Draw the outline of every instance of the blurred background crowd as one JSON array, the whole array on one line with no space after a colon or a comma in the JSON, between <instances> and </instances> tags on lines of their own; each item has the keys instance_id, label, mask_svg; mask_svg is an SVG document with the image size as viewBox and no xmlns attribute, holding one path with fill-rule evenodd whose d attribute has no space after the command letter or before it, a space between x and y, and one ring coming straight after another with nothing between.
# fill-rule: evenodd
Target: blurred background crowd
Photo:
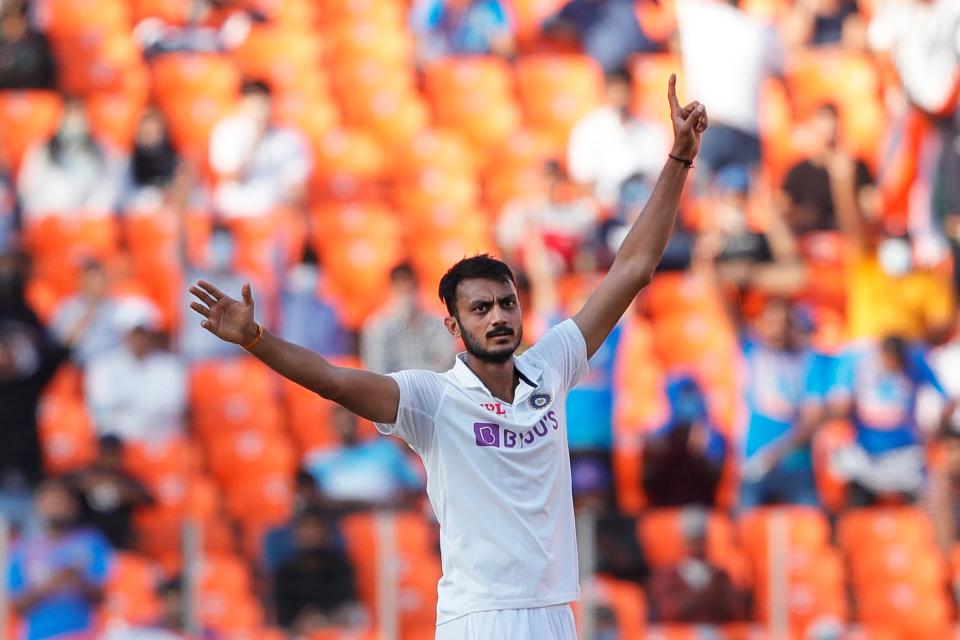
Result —
<instances>
[{"instance_id":1,"label":"blurred background crowd","mask_svg":"<svg viewBox=\"0 0 960 640\"><path fill-rule=\"evenodd\" d=\"M584 638L946 638L954 635L960 579L960 321L955 302L960 272L960 2L938 0L0 0L0 511L11 527L7 574L8 638L432 638L438 566L436 524L422 494L423 468L397 441L374 437L373 426L280 379L233 346L219 343L186 314L186 283L201 277L234 294L249 280L266 327L339 363L387 373L405 368L447 369L458 349L444 330L434 288L445 268L464 255L492 251L515 267L525 315L525 346L577 308L597 283L650 193L671 144L665 82L676 71L682 99L706 103L711 121L659 273L591 362L591 373L569 396L567 409L575 506L584 519L585 602L578 610Z\"/></svg>"}]
</instances>

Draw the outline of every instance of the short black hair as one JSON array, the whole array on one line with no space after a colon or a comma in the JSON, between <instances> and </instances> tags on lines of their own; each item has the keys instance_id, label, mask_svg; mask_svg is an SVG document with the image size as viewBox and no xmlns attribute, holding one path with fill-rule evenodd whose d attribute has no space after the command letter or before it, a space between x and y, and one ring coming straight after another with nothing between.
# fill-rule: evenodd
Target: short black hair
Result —
<instances>
[{"instance_id":1,"label":"short black hair","mask_svg":"<svg viewBox=\"0 0 960 640\"><path fill-rule=\"evenodd\" d=\"M102 435L98 440L98 447L100 451L105 451L117 453L122 453L124 449L124 444L120 437L113 434Z\"/></svg>"},{"instance_id":2,"label":"short black hair","mask_svg":"<svg viewBox=\"0 0 960 640\"><path fill-rule=\"evenodd\" d=\"M623 84L632 85L632 77L627 68L623 66L619 66L606 72L604 77L606 84Z\"/></svg>"},{"instance_id":3,"label":"short black hair","mask_svg":"<svg viewBox=\"0 0 960 640\"><path fill-rule=\"evenodd\" d=\"M390 272L390 281L394 282L400 279L412 280L416 281L416 274L412 266L406 262L402 262L393 267Z\"/></svg>"},{"instance_id":4,"label":"short black hair","mask_svg":"<svg viewBox=\"0 0 960 640\"><path fill-rule=\"evenodd\" d=\"M468 279L486 279L516 285L515 277L510 267L504 262L495 258L488 254L481 254L462 259L452 266L440 280L438 291L439 299L443 301L450 315L456 316L456 304L457 290L461 282Z\"/></svg>"},{"instance_id":5,"label":"short black hair","mask_svg":"<svg viewBox=\"0 0 960 640\"><path fill-rule=\"evenodd\" d=\"M819 114L824 113L831 115L833 118L838 119L840 114L839 106L836 103L827 101L819 104L816 108L815 112L819 115Z\"/></svg>"},{"instance_id":6,"label":"short black hair","mask_svg":"<svg viewBox=\"0 0 960 640\"><path fill-rule=\"evenodd\" d=\"M259 94L269 97L271 94L271 89L267 83L258 79L248 79L243 82L241 86L240 92L243 96Z\"/></svg>"}]
</instances>

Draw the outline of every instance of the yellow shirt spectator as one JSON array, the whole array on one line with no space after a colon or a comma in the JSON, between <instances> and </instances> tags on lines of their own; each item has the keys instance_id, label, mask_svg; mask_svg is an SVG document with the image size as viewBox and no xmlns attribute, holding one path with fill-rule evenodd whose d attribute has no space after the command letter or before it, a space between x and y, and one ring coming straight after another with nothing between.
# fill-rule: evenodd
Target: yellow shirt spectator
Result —
<instances>
[{"instance_id":1,"label":"yellow shirt spectator","mask_svg":"<svg viewBox=\"0 0 960 640\"><path fill-rule=\"evenodd\" d=\"M901 276L889 275L882 267L876 253L856 252L850 259L847 270L847 305L848 325L851 338L880 337L894 334L910 340L926 339L931 333L949 325L953 319L954 304L949 281L946 276L930 270L913 270Z\"/></svg>"}]
</instances>

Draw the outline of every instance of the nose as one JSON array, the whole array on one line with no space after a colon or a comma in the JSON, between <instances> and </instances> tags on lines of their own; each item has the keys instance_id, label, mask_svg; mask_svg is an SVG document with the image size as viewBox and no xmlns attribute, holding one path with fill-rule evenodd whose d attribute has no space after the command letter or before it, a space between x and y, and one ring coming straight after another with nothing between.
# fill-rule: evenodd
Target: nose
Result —
<instances>
[{"instance_id":1,"label":"nose","mask_svg":"<svg viewBox=\"0 0 960 640\"><path fill-rule=\"evenodd\" d=\"M491 313L490 317L493 327L497 327L505 325L507 321L502 309L499 305L495 305Z\"/></svg>"}]
</instances>

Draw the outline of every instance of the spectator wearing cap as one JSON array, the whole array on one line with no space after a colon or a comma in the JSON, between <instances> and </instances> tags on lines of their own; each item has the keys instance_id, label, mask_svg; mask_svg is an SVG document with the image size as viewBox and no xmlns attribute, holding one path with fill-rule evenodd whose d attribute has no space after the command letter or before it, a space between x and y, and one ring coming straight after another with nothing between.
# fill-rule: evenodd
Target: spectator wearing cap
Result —
<instances>
[{"instance_id":1,"label":"spectator wearing cap","mask_svg":"<svg viewBox=\"0 0 960 640\"><path fill-rule=\"evenodd\" d=\"M87 467L70 475L66 480L80 497L82 506L81 520L105 535L115 549L130 549L134 542L132 524L133 512L138 508L152 504L153 499L148 489L136 478L124 469L124 445L116 436L109 435L99 438L96 457Z\"/></svg>"},{"instance_id":2,"label":"spectator wearing cap","mask_svg":"<svg viewBox=\"0 0 960 640\"><path fill-rule=\"evenodd\" d=\"M74 216L79 215L104 216L113 214L120 204L127 164L126 160L95 138L91 131L86 107L77 97L66 98L58 126L53 136L36 144L26 152L18 177L18 192L24 219L35 219L51 215Z\"/></svg>"},{"instance_id":3,"label":"spectator wearing cap","mask_svg":"<svg viewBox=\"0 0 960 640\"><path fill-rule=\"evenodd\" d=\"M553 39L578 43L582 49L596 61L606 73L623 67L632 54L657 51L661 47L645 34L637 18L633 0L569 0L557 13L546 20L543 25L543 32Z\"/></svg>"},{"instance_id":4,"label":"spectator wearing cap","mask_svg":"<svg viewBox=\"0 0 960 640\"><path fill-rule=\"evenodd\" d=\"M437 58L452 55L494 55L511 58L515 50L513 30L508 10L500 0L416 0L411 9L410 24L417 41L417 58L420 63L426 63Z\"/></svg>"},{"instance_id":5,"label":"spectator wearing cap","mask_svg":"<svg viewBox=\"0 0 960 640\"><path fill-rule=\"evenodd\" d=\"M439 372L445 371L452 366L455 354L453 341L444 327L442 318L426 310L421 302L419 282L413 268L404 262L394 267L390 273L391 298L387 305L366 322L361 332L359 352L365 367L371 371L383 374L395 372L406 369L422 369Z\"/></svg>"},{"instance_id":6,"label":"spectator wearing cap","mask_svg":"<svg viewBox=\"0 0 960 640\"><path fill-rule=\"evenodd\" d=\"M9 0L0 4L0 90L17 89L55 89L57 78L57 71L50 44L45 35L31 27L28 13L29 5L26 0Z\"/></svg>"},{"instance_id":7,"label":"spectator wearing cap","mask_svg":"<svg viewBox=\"0 0 960 640\"><path fill-rule=\"evenodd\" d=\"M112 550L100 532L79 525L80 506L75 495L63 479L51 479L43 482L36 491L35 505L40 527L17 541L12 550L7 577L13 608L25 622L24 640L37 640L93 632L95 621L95 609L102 597Z\"/></svg>"},{"instance_id":8,"label":"spectator wearing cap","mask_svg":"<svg viewBox=\"0 0 960 640\"><path fill-rule=\"evenodd\" d=\"M138 299L130 299L123 304L118 314L119 326L124 336L123 343L115 349L97 356L88 363L85 379L85 393L87 404L97 432L101 435L115 435L125 442L164 441L183 434L186 405L186 371L177 357L163 350L159 333L159 313L151 304Z\"/></svg>"},{"instance_id":9,"label":"spectator wearing cap","mask_svg":"<svg viewBox=\"0 0 960 640\"><path fill-rule=\"evenodd\" d=\"M851 502L856 506L865 506L889 499L915 501L925 481L926 457L925 442L946 427L956 405L955 398L950 397L929 365L923 345L909 342L898 336L891 335L879 340L864 340L854 344L840 356L834 382L829 397L831 411L839 417L852 420L855 433L855 443L839 451L833 462L839 474L851 481ZM929 425L918 422L917 404L919 393L925 386L940 396L942 408Z\"/></svg>"},{"instance_id":10,"label":"spectator wearing cap","mask_svg":"<svg viewBox=\"0 0 960 640\"><path fill-rule=\"evenodd\" d=\"M651 506L668 507L697 504L709 506L714 504L716 491L719 484L728 448L726 441L709 417L705 399L697 382L688 375L677 375L667 382L666 393L671 412L667 422L644 441L643 454L643 489Z\"/></svg>"},{"instance_id":11,"label":"spectator wearing cap","mask_svg":"<svg viewBox=\"0 0 960 640\"><path fill-rule=\"evenodd\" d=\"M744 594L740 593L725 570L710 561L707 552L707 533L708 513L701 508L687 508L681 515L686 554L676 565L657 570L651 578L649 585L649 597L652 619L659 624L683 624L716 625L743 620L746 613Z\"/></svg>"},{"instance_id":12,"label":"spectator wearing cap","mask_svg":"<svg viewBox=\"0 0 960 640\"><path fill-rule=\"evenodd\" d=\"M63 343L74 344L71 354L72 361L82 367L96 356L112 349L121 341L122 336L117 319L119 308L118 301L110 295L110 277L104 265L96 260L88 260L84 266L79 291L64 300L54 314L50 330Z\"/></svg>"},{"instance_id":13,"label":"spectator wearing cap","mask_svg":"<svg viewBox=\"0 0 960 640\"><path fill-rule=\"evenodd\" d=\"M841 145L839 113L836 106L830 103L819 106L806 127L806 158L791 167L784 180L781 197L786 219L795 233L801 234L813 231L834 230L838 229L837 206L856 207L865 217L874 218L878 215L880 203L879 192L869 169L862 160L851 158ZM849 175L851 161L853 174Z\"/></svg>"},{"instance_id":14,"label":"spectator wearing cap","mask_svg":"<svg viewBox=\"0 0 960 640\"><path fill-rule=\"evenodd\" d=\"M700 179L706 181L712 173L730 165L739 165L751 170L760 163L759 112L761 88L765 79L771 76L782 77L785 53L783 44L774 26L738 8L738 0L677 0L676 7L686 92L690 97L710 106L710 130L704 136L698 157Z\"/></svg>"},{"instance_id":15,"label":"spectator wearing cap","mask_svg":"<svg viewBox=\"0 0 960 640\"><path fill-rule=\"evenodd\" d=\"M599 202L608 207L615 205L622 184L631 176L642 175L651 186L656 179L669 149L666 135L659 125L637 117L632 112L633 88L632 79L626 68L619 68L605 73L604 104L582 117L571 130L567 151L567 164L572 180L591 189Z\"/></svg>"},{"instance_id":16,"label":"spectator wearing cap","mask_svg":"<svg viewBox=\"0 0 960 640\"><path fill-rule=\"evenodd\" d=\"M307 181L312 167L312 158L309 147L301 133L295 129L276 125L273 120L271 91L265 83L258 81L246 81L241 88L241 99L237 110L214 126L210 137L209 158L216 180L213 201L216 209L224 219L267 215L280 208L300 205L304 201Z\"/></svg>"}]
</instances>

